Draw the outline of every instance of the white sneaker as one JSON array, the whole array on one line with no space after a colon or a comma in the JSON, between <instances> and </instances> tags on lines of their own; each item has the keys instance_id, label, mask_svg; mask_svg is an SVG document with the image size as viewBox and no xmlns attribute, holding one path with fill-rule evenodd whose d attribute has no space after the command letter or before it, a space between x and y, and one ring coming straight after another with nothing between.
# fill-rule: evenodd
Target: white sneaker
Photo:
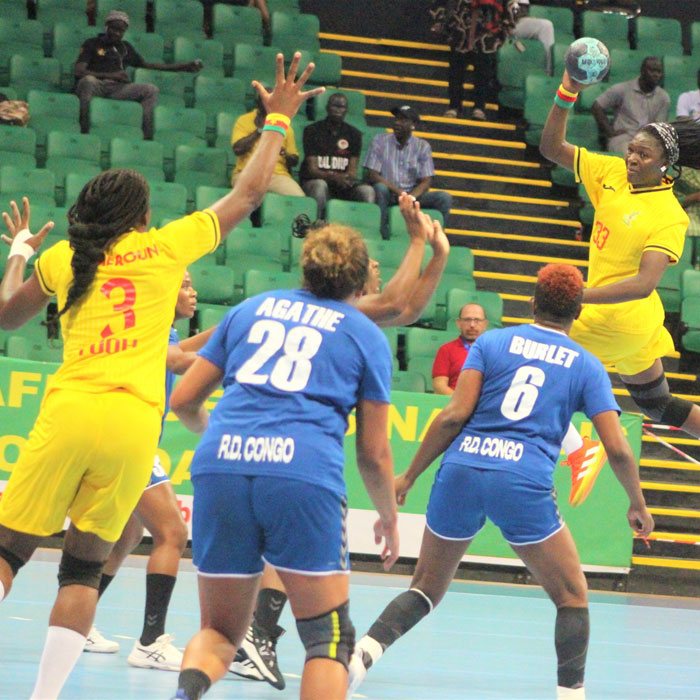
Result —
<instances>
[{"instance_id":1,"label":"white sneaker","mask_svg":"<svg viewBox=\"0 0 700 700\"><path fill-rule=\"evenodd\" d=\"M106 653L116 653L119 649L119 643L115 641L109 640L102 635L97 628L93 626L86 638L85 645L83 651L87 652Z\"/></svg>"},{"instance_id":2,"label":"white sneaker","mask_svg":"<svg viewBox=\"0 0 700 700\"><path fill-rule=\"evenodd\" d=\"M362 658L362 651L357 645L351 657L348 669L348 687L346 697L347 700L349 700L365 678L367 674L367 669L364 664Z\"/></svg>"},{"instance_id":3,"label":"white sneaker","mask_svg":"<svg viewBox=\"0 0 700 700\"><path fill-rule=\"evenodd\" d=\"M129 664L136 667L170 671L179 671L181 666L183 654L171 644L174 639L174 635L164 634L158 637L152 644L145 646L141 644L139 640L136 641L132 650L127 659Z\"/></svg>"}]
</instances>

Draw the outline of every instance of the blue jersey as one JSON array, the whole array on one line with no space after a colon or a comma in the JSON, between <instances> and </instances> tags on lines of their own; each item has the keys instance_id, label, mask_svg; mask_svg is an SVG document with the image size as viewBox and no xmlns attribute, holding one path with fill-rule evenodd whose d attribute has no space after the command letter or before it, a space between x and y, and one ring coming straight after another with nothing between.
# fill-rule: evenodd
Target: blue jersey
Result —
<instances>
[{"instance_id":1,"label":"blue jersey","mask_svg":"<svg viewBox=\"0 0 700 700\"><path fill-rule=\"evenodd\" d=\"M165 402L161 425L161 439L163 434L165 419L169 409L169 405L174 383L175 375L166 368L165 383ZM179 337L175 328L171 327L169 335L168 345L175 345L179 344Z\"/></svg>"},{"instance_id":2,"label":"blue jersey","mask_svg":"<svg viewBox=\"0 0 700 700\"><path fill-rule=\"evenodd\" d=\"M193 457L190 474L220 473L290 477L317 484L344 495L344 437L349 412L363 399L389 403L392 366L388 341L376 325L355 308L343 302L319 298L304 290L278 290L250 298L230 311L199 354L222 370L224 393L212 413L209 424Z\"/></svg>"},{"instance_id":3,"label":"blue jersey","mask_svg":"<svg viewBox=\"0 0 700 700\"><path fill-rule=\"evenodd\" d=\"M463 368L479 370L483 376L482 390L476 408L459 435L445 452L443 461L487 469L509 470L523 474L540 484L550 486L563 439L573 413L580 410L590 418L602 412L612 410L619 412L607 373L599 360L561 332L535 325L527 324L506 329L490 331L479 337L470 350Z\"/></svg>"}]
</instances>

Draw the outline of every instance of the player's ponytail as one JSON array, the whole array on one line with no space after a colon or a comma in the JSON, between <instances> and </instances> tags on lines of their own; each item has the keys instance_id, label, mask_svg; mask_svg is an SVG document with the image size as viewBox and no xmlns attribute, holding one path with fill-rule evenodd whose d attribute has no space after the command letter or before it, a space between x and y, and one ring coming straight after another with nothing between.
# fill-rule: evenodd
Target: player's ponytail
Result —
<instances>
[{"instance_id":1,"label":"player's ponytail","mask_svg":"<svg viewBox=\"0 0 700 700\"><path fill-rule=\"evenodd\" d=\"M116 239L136 226L146 222L149 205L149 186L141 174L131 170L108 170L97 175L84 186L77 199L68 212L68 233L73 255L71 263L73 278L64 307L59 311L59 316L77 304L92 284L97 268L104 258L104 253Z\"/></svg>"}]
</instances>

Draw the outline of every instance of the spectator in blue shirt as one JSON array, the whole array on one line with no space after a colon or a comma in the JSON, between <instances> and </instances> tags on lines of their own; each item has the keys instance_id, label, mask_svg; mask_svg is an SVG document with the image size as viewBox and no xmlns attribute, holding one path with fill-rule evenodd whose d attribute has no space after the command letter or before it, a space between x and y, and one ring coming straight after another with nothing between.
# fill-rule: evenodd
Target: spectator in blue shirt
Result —
<instances>
[{"instance_id":1,"label":"spectator in blue shirt","mask_svg":"<svg viewBox=\"0 0 700 700\"><path fill-rule=\"evenodd\" d=\"M413 196L420 204L422 209L437 209L442 215L445 226L453 199L451 195L442 191L429 191L434 169L431 148L427 141L414 136L413 131L421 119L415 109L407 105L392 108L394 117L393 134L387 133L377 135L373 138L363 163L375 192L376 202L381 207L381 235L386 239L390 237L388 226L388 207L397 204L399 195L404 191Z\"/></svg>"}]
</instances>

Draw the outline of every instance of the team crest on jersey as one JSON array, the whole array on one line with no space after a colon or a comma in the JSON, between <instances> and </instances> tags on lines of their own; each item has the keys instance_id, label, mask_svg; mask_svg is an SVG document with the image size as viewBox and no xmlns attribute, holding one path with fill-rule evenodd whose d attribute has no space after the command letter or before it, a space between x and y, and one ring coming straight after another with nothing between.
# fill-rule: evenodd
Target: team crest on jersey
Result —
<instances>
[{"instance_id":1,"label":"team crest on jersey","mask_svg":"<svg viewBox=\"0 0 700 700\"><path fill-rule=\"evenodd\" d=\"M97 51L98 55L103 56L107 55L105 49L101 48L100 47Z\"/></svg>"},{"instance_id":2,"label":"team crest on jersey","mask_svg":"<svg viewBox=\"0 0 700 700\"><path fill-rule=\"evenodd\" d=\"M642 213L641 211L634 211L624 216L623 217L623 222L629 227L632 223L634 219Z\"/></svg>"},{"instance_id":3,"label":"team crest on jersey","mask_svg":"<svg viewBox=\"0 0 700 700\"><path fill-rule=\"evenodd\" d=\"M602 185L603 189L608 190L615 192L616 191L614 187L606 184L604 184Z\"/></svg>"},{"instance_id":4,"label":"team crest on jersey","mask_svg":"<svg viewBox=\"0 0 700 700\"><path fill-rule=\"evenodd\" d=\"M344 150L348 149L349 145L349 143L346 139L342 138L338 141L337 145L340 150Z\"/></svg>"}]
</instances>

